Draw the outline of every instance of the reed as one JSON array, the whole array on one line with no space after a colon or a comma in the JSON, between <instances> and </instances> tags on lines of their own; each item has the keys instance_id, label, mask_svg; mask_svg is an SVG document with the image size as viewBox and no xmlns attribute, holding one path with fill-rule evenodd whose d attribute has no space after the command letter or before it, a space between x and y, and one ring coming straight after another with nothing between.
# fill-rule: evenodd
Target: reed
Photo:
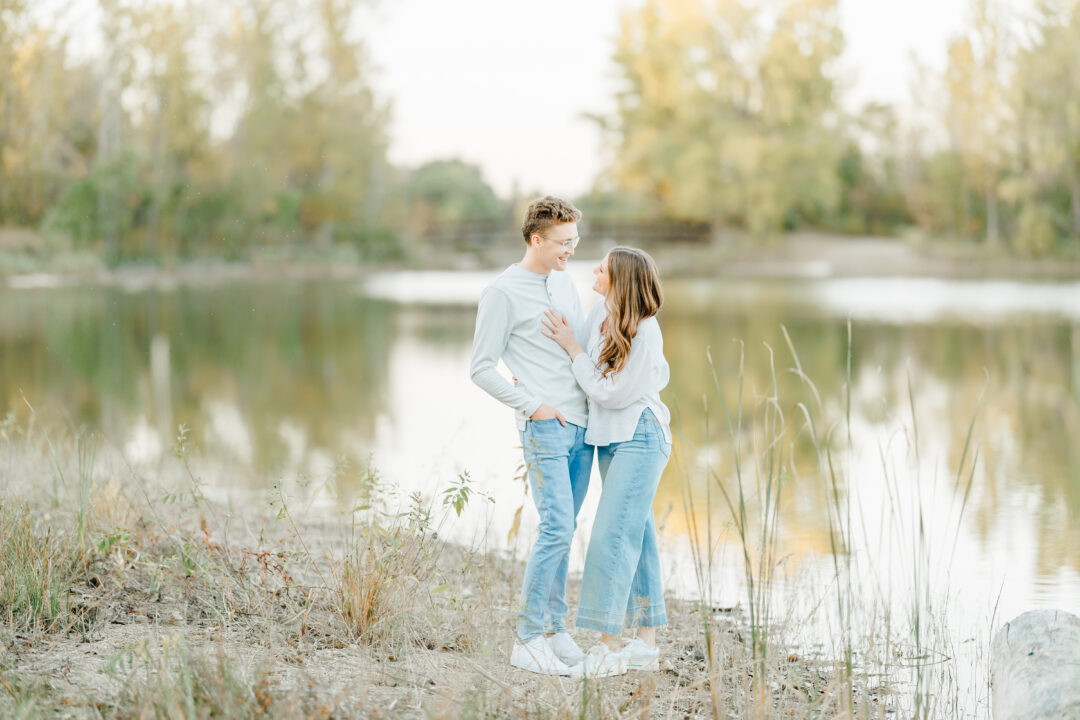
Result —
<instances>
[{"instance_id":1,"label":"reed","mask_svg":"<svg viewBox=\"0 0 1080 720\"><path fill-rule=\"evenodd\" d=\"M730 458L716 463L716 442L712 435L709 396L705 396L704 444L699 447L680 431L685 457L675 457L684 482L684 499L696 576L712 716L766 718L781 712L792 717L880 717L890 706L917 718L946 717L953 706L946 702L956 689L948 618L948 572L972 486L977 453L972 452L975 422L982 399L975 405L949 492L949 525L943 530L928 521L927 489L935 480L924 477L913 383L908 377L908 419L893 419L904 441L901 469L894 468L894 449L878 444L879 477L869 479L855 461L869 441L852 430L852 327L849 321L842 396L823 399L814 381L805 373L789 333L781 327L795 387L780 382L774 349L764 344L768 382L748 408L745 399L745 346L739 342L738 377L723 383L710 351L707 357ZM823 555L829 569L824 577L785 584L776 582L791 550L784 545L785 502L792 490L813 482L825 498L828 552ZM740 558L748 641L731 643L728 629L716 620L714 559L725 540ZM888 498L876 540L871 534L854 483L880 483ZM804 629L829 628L822 648L806 644ZM715 533L710 517L725 514L730 533ZM704 492L695 493L696 477L707 476ZM724 392L725 384L737 388L734 403ZM797 611L797 597L815 598ZM882 554L888 543L899 551ZM714 494L722 503L713 507Z\"/></svg>"},{"instance_id":2,"label":"reed","mask_svg":"<svg viewBox=\"0 0 1080 720\"><path fill-rule=\"evenodd\" d=\"M7 717L326 717L381 712L387 717L685 718L822 718L949 717L949 673L954 671L938 568L956 545L926 522L923 495L935 479L893 464L888 443L875 448L853 419L850 329L845 386L839 398L821 397L784 332L785 363L765 345L762 390L745 380L748 352L740 342L737 377L728 379L713 365L702 446L680 434L672 464L681 471L699 593L692 603L669 597L669 626L660 632L664 671L584 683L529 676L508 667L521 564L498 554L502 538L478 548L459 548L442 541L443 529L483 496L464 472L433 498L400 498L372 466L361 467L351 483L357 495L336 523L308 515L314 492L331 491L344 469L335 467L325 483L279 482L264 518L248 507L242 513L205 497L198 456L181 427L175 457L148 477L123 464L109 444L75 435L60 441L33 424L0 424L0 459L13 481L0 491L0 604L0 715ZM824 493L828 544L821 557L825 578L791 578L786 532L791 499L809 483ZM96 669L81 684L65 680L51 655L77 659L80 645L100 646L104 638L116 638L106 678ZM976 454L972 421L957 472L946 478L957 527L971 492ZM739 608L719 608L714 576L727 547L735 547L744 586ZM869 530L856 486L870 481L881 483L887 502L879 536ZM897 442L914 458L920 446L913 391ZM874 542L906 548L886 571L872 566ZM856 459L867 452L881 455L872 479ZM805 641L809 626L830 628L820 648ZM806 601L793 609L791 593Z\"/></svg>"}]
</instances>

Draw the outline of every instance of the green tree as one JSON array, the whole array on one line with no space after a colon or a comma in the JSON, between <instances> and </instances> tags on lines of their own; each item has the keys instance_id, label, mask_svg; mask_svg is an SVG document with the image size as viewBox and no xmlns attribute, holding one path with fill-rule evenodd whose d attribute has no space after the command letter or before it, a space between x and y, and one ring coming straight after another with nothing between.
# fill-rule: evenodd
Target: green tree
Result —
<instances>
[{"instance_id":1,"label":"green tree","mask_svg":"<svg viewBox=\"0 0 1080 720\"><path fill-rule=\"evenodd\" d=\"M0 223L8 223L18 219L13 217L19 203L15 195L19 173L19 159L12 156L17 151L18 141L15 136L20 128L18 117L20 100L17 93L16 63L20 48L28 31L27 6L26 0L0 0Z\"/></svg>"},{"instance_id":2,"label":"green tree","mask_svg":"<svg viewBox=\"0 0 1080 720\"><path fill-rule=\"evenodd\" d=\"M177 255L190 229L188 215L201 207L198 200L214 171L207 116L207 101L197 88L198 79L188 48L195 38L197 25L193 6L158 3L131 12L135 35L132 51L145 57L146 70L136 76L131 87L143 100L139 107L137 129L141 146L140 153L146 166L148 206L145 211L142 253L148 255Z\"/></svg>"},{"instance_id":3,"label":"green tree","mask_svg":"<svg viewBox=\"0 0 1080 720\"><path fill-rule=\"evenodd\" d=\"M840 187L840 197L835 218L830 225L845 232L891 234L899 228L912 222L904 192L899 150L898 123L895 111L891 106L871 102L851 119L845 134L847 141L839 159L837 174Z\"/></svg>"},{"instance_id":4,"label":"green tree","mask_svg":"<svg viewBox=\"0 0 1080 720\"><path fill-rule=\"evenodd\" d=\"M421 232L428 228L442 224L457 223L473 220L491 220L502 219L507 213L491 188L485 181L479 168L457 159L432 161L422 165L410 173L407 183L406 192L410 220L413 230Z\"/></svg>"},{"instance_id":5,"label":"green tree","mask_svg":"<svg viewBox=\"0 0 1080 720\"><path fill-rule=\"evenodd\" d=\"M68 38L58 32L36 24L31 17L26 3L19 0L0 0L0 224L31 226L38 224L63 190L70 175L85 170L83 153L88 145L87 132L93 108L86 101L86 88L93 88L94 83L84 67L70 61L67 50Z\"/></svg>"},{"instance_id":6,"label":"green tree","mask_svg":"<svg viewBox=\"0 0 1080 720\"><path fill-rule=\"evenodd\" d=\"M963 161L965 186L980 199L985 210L984 229L986 240L992 246L998 244L1001 236L999 204L1001 179L1009 157L1008 146L1010 116L1006 93L1006 68L1007 42L1000 10L992 0L974 0L972 7L974 21L970 32L955 39L949 45L945 84L947 95L944 117L951 145Z\"/></svg>"},{"instance_id":7,"label":"green tree","mask_svg":"<svg viewBox=\"0 0 1080 720\"><path fill-rule=\"evenodd\" d=\"M784 6L761 59L760 70L762 92L761 113L768 150L760 166L764 171L757 174L760 197L767 198L766 205L781 210L781 217L766 217L750 226L761 231L773 230L781 226L789 228L808 221L819 225L839 200L839 183L835 170L840 152L837 127L830 117L838 113L835 85L828 72L842 50L839 12L836 0L790 0Z\"/></svg>"},{"instance_id":8,"label":"green tree","mask_svg":"<svg viewBox=\"0 0 1080 720\"><path fill-rule=\"evenodd\" d=\"M743 218L743 207L737 192L741 174L736 151L748 125L753 80L748 69L735 59L754 50L753 13L735 1L706 5L698 0L651 0L639 9L624 11L614 59L624 83L616 98L617 114L607 127L616 150L611 176L615 184L642 198L645 207L658 215L737 222Z\"/></svg>"},{"instance_id":9,"label":"green tree","mask_svg":"<svg viewBox=\"0 0 1080 720\"><path fill-rule=\"evenodd\" d=\"M1038 5L1032 43L1018 53L1015 83L1017 87L1018 113L1021 119L1022 162L1028 182L1020 192L1026 205L1037 206L1027 213L1029 225L1038 222L1045 229L1056 195L1067 197L1061 214L1069 219L1065 223L1080 245L1080 81L1076 80L1080 72L1080 2L1059 3L1044 1Z\"/></svg>"},{"instance_id":10,"label":"green tree","mask_svg":"<svg viewBox=\"0 0 1080 720\"><path fill-rule=\"evenodd\" d=\"M391 173L385 157L387 109L375 96L370 85L363 44L350 34L357 3L344 0L320 0L314 8L287 0L253 0L220 42L232 59L234 93L247 99L234 134L233 178L242 198L248 228L254 226L259 242L310 240L324 245L340 239L365 245L382 234L385 178ZM300 16L316 31L313 38L290 32Z\"/></svg>"},{"instance_id":11,"label":"green tree","mask_svg":"<svg viewBox=\"0 0 1080 720\"><path fill-rule=\"evenodd\" d=\"M965 181L963 160L956 151L946 150L933 153L930 157L920 159L916 174L906 187L905 194L909 211L919 226L935 235L957 238L970 235L970 196Z\"/></svg>"},{"instance_id":12,"label":"green tree","mask_svg":"<svg viewBox=\"0 0 1080 720\"><path fill-rule=\"evenodd\" d=\"M830 119L836 113L835 90L829 73L843 46L835 0L785 0L769 30L764 32L766 6L727 0L707 4L699 0L651 0L642 7L624 12L615 60L625 85L617 97L617 115L607 126L616 150L612 177L621 187L642 197L661 216L744 225L760 236L822 217L837 202L839 186L834 172L840 149Z\"/></svg>"}]
</instances>

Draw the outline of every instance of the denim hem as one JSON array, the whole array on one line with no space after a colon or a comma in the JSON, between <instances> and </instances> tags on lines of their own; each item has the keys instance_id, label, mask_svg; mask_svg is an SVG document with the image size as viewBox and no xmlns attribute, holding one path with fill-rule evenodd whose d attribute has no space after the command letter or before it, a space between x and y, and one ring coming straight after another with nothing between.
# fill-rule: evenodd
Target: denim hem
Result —
<instances>
[{"instance_id":1,"label":"denim hem","mask_svg":"<svg viewBox=\"0 0 1080 720\"><path fill-rule=\"evenodd\" d=\"M641 626L655 626L662 625L667 623L665 603L661 597L657 603L648 603L647 598L641 597L633 607L626 610L625 617L625 623L626 627Z\"/></svg>"},{"instance_id":2,"label":"denim hem","mask_svg":"<svg viewBox=\"0 0 1080 720\"><path fill-rule=\"evenodd\" d=\"M638 613L628 614L625 621L626 627L631 627L635 625L639 627L654 627L668 624L666 614L663 609L654 612L649 612L643 617Z\"/></svg>"},{"instance_id":3,"label":"denim hem","mask_svg":"<svg viewBox=\"0 0 1080 720\"><path fill-rule=\"evenodd\" d=\"M579 610L575 620L575 627L593 630L608 634L617 635L621 634L623 627L621 617L618 622L609 622L599 619L600 616L592 616Z\"/></svg>"},{"instance_id":4,"label":"denim hem","mask_svg":"<svg viewBox=\"0 0 1080 720\"><path fill-rule=\"evenodd\" d=\"M523 643L527 643L530 642L538 637L546 636L546 632L542 631L542 630L530 635L529 637L525 637L521 634L520 630L515 630L515 635L516 639Z\"/></svg>"}]
</instances>

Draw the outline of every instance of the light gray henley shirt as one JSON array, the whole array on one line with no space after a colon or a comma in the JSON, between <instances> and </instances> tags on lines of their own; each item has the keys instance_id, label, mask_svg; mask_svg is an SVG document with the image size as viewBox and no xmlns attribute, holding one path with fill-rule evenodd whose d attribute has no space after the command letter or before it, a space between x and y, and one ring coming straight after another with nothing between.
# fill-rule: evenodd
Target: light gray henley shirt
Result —
<instances>
[{"instance_id":1,"label":"light gray henley shirt","mask_svg":"<svg viewBox=\"0 0 1080 720\"><path fill-rule=\"evenodd\" d=\"M566 317L577 337L585 337L585 319L577 289L567 272L553 271L545 275L528 271L516 264L511 266L485 288L480 298L474 336L470 371L473 382L499 401L515 410L518 430L524 430L526 420L543 404L549 405L562 413L568 422L586 428L588 416L586 396L575 380L568 355L554 340L543 335L542 319L547 309L552 308ZM517 388L502 376L496 368L500 358L518 380Z\"/></svg>"}]
</instances>

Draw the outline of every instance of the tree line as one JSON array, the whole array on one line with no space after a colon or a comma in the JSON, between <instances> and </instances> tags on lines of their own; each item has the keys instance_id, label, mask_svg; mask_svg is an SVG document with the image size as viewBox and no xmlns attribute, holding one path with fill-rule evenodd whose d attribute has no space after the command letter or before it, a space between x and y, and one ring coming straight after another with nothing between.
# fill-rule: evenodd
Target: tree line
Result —
<instances>
[{"instance_id":1,"label":"tree line","mask_svg":"<svg viewBox=\"0 0 1080 720\"><path fill-rule=\"evenodd\" d=\"M514 199L498 199L475 166L447 158L416 168L397 168L387 160L389 106L375 92L362 36L365 6L353 0L144 0L89 0L102 40L89 51L72 49L84 28L64 30L25 0L0 0L0 227L36 228L56 246L90 249L112 259L240 255L262 247L349 245L365 260L402 254L405 238L435 226L470 220L512 218ZM897 234L913 228L930 238L964 240L1023 254L1077 254L1080 245L1080 1L1040 0L1023 16L992 0L971 0L968 27L950 41L945 71L922 70L913 113L878 103L847 111L837 73L844 46L837 0L650 0L623 11L613 62L621 80L613 115L599 118L613 160L580 203L594 218L692 221L741 230L761 241L799 227L857 234Z\"/></svg>"},{"instance_id":2,"label":"tree line","mask_svg":"<svg viewBox=\"0 0 1080 720\"><path fill-rule=\"evenodd\" d=\"M616 160L601 185L606 204L741 227L760 237L804 226L856 233L895 233L910 226L932 237L962 239L1033 254L1080 251L1080 2L1073 0L1039 0L1026 16L990 0L972 0L967 30L951 39L943 74L920 68L914 115L902 123L897 108L873 103L854 113L843 110L835 71L844 46L836 0L787 0L778 4L717 0L650 0L623 15L615 60L624 82L615 116L606 120Z\"/></svg>"},{"instance_id":3,"label":"tree line","mask_svg":"<svg viewBox=\"0 0 1080 720\"><path fill-rule=\"evenodd\" d=\"M474 168L455 161L437 161L409 172L386 161L388 107L373 91L364 45L351 32L361 8L352 0L229 0L225 2L95 0L92 5L101 21L101 46L87 57L72 52L73 35L33 12L31 0L0 0L0 226L41 228L48 237L79 247L95 247L111 259L240 255L252 248L302 244L355 246L362 257L381 258L400 253L399 232L415 214L430 223L472 214L489 215L502 207Z\"/></svg>"}]
</instances>

